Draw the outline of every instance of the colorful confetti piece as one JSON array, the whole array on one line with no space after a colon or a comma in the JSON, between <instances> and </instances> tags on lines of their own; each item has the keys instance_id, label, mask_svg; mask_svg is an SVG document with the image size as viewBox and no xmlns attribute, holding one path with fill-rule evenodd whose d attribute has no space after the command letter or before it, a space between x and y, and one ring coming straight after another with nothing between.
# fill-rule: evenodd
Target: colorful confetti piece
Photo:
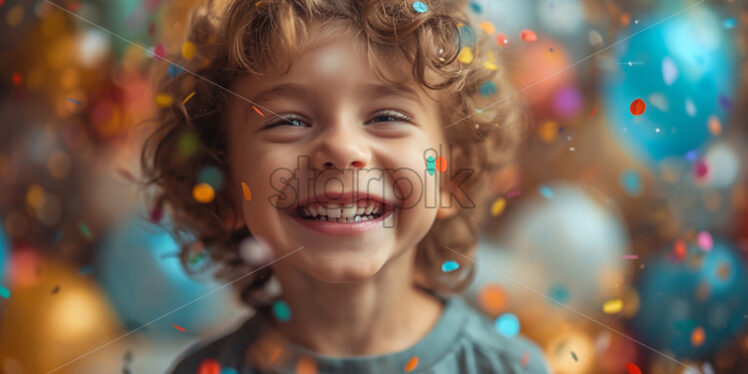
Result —
<instances>
[{"instance_id":1,"label":"colorful confetti piece","mask_svg":"<svg viewBox=\"0 0 748 374\"><path fill-rule=\"evenodd\" d=\"M672 256L676 262L679 262L686 258L687 254L687 249L686 245L684 241L680 239L676 239L674 243L673 249Z\"/></svg>"},{"instance_id":2,"label":"colorful confetti piece","mask_svg":"<svg viewBox=\"0 0 748 374\"><path fill-rule=\"evenodd\" d=\"M623 255L622 258L625 259L631 260L635 260L639 258L639 256L635 254L631 255Z\"/></svg>"},{"instance_id":3,"label":"colorful confetti piece","mask_svg":"<svg viewBox=\"0 0 748 374\"><path fill-rule=\"evenodd\" d=\"M79 229L81 232L87 239L92 240L93 238L93 236L89 228L83 223L79 223Z\"/></svg>"},{"instance_id":4,"label":"colorful confetti piece","mask_svg":"<svg viewBox=\"0 0 748 374\"><path fill-rule=\"evenodd\" d=\"M154 54L159 57L161 58L165 58L166 54L166 52L164 46L161 44L159 44L155 46L154 50Z\"/></svg>"},{"instance_id":5,"label":"colorful confetti piece","mask_svg":"<svg viewBox=\"0 0 748 374\"><path fill-rule=\"evenodd\" d=\"M526 42L534 42L537 40L537 36L534 31L529 29L526 29L521 31L521 39Z\"/></svg>"},{"instance_id":6,"label":"colorful confetti piece","mask_svg":"<svg viewBox=\"0 0 748 374\"><path fill-rule=\"evenodd\" d=\"M642 374L641 370L640 369L636 364L632 363L627 363L626 366L626 368L629 374Z\"/></svg>"},{"instance_id":7,"label":"colorful confetti piece","mask_svg":"<svg viewBox=\"0 0 748 374\"><path fill-rule=\"evenodd\" d=\"M440 157L437 157L434 164L437 171L441 172L445 172L447 168L447 163L446 159L442 156L438 156Z\"/></svg>"},{"instance_id":8,"label":"colorful confetti piece","mask_svg":"<svg viewBox=\"0 0 748 374\"><path fill-rule=\"evenodd\" d=\"M502 312L505 307L507 299L506 291L498 284L487 284L479 290L478 299L479 305L482 311L493 317L497 316Z\"/></svg>"},{"instance_id":9,"label":"colorful confetti piece","mask_svg":"<svg viewBox=\"0 0 748 374\"><path fill-rule=\"evenodd\" d=\"M259 114L259 115L264 117L264 115L257 107L253 105L252 107L255 112Z\"/></svg>"},{"instance_id":10,"label":"colorful confetti piece","mask_svg":"<svg viewBox=\"0 0 748 374\"><path fill-rule=\"evenodd\" d=\"M246 183L243 182L241 183L242 187L243 193L245 200L250 201L251 201L252 197L252 195L251 191L249 187Z\"/></svg>"},{"instance_id":11,"label":"colorful confetti piece","mask_svg":"<svg viewBox=\"0 0 748 374\"><path fill-rule=\"evenodd\" d=\"M495 38L496 43L500 46L503 47L508 45L509 43L509 41L507 35L503 33L498 33Z\"/></svg>"},{"instance_id":12,"label":"colorful confetti piece","mask_svg":"<svg viewBox=\"0 0 748 374\"><path fill-rule=\"evenodd\" d=\"M413 370L417 367L419 361L418 357L414 356L415 357L411 357L405 367L405 372L409 372Z\"/></svg>"},{"instance_id":13,"label":"colorful confetti piece","mask_svg":"<svg viewBox=\"0 0 748 374\"><path fill-rule=\"evenodd\" d=\"M164 108L165 107L169 107L173 102L173 98L170 94L164 93L157 93L154 99L155 103L160 107Z\"/></svg>"},{"instance_id":14,"label":"colorful confetti piece","mask_svg":"<svg viewBox=\"0 0 748 374\"><path fill-rule=\"evenodd\" d=\"M480 24L480 28L485 32L490 35L492 35L495 33L495 29L494 25L490 22L486 21L482 21Z\"/></svg>"},{"instance_id":15,"label":"colorful confetti piece","mask_svg":"<svg viewBox=\"0 0 748 374\"><path fill-rule=\"evenodd\" d=\"M540 194L548 199L552 199L554 195L554 194L553 190L549 187L545 185L540 185L538 190Z\"/></svg>"},{"instance_id":16,"label":"colorful confetti piece","mask_svg":"<svg viewBox=\"0 0 748 374\"><path fill-rule=\"evenodd\" d=\"M186 41L182 46L181 52L183 57L188 60L190 60L194 58L196 52L196 48L195 44L189 41Z\"/></svg>"},{"instance_id":17,"label":"colorful confetti piece","mask_svg":"<svg viewBox=\"0 0 748 374\"><path fill-rule=\"evenodd\" d=\"M477 2L473 1L471 1L469 5L471 9L471 10L477 14L481 14L482 13L482 9L481 5Z\"/></svg>"},{"instance_id":18,"label":"colorful confetti piece","mask_svg":"<svg viewBox=\"0 0 748 374\"><path fill-rule=\"evenodd\" d=\"M173 327L178 330L185 332L188 330L178 325L174 324L172 324Z\"/></svg>"},{"instance_id":19,"label":"colorful confetti piece","mask_svg":"<svg viewBox=\"0 0 748 374\"><path fill-rule=\"evenodd\" d=\"M72 103L80 106L82 103L81 101L73 98L68 97L66 100Z\"/></svg>"},{"instance_id":20,"label":"colorful confetti piece","mask_svg":"<svg viewBox=\"0 0 748 374\"><path fill-rule=\"evenodd\" d=\"M497 88L494 82L490 81L487 81L481 85L479 90L481 95L484 96L490 96L494 95L497 91Z\"/></svg>"},{"instance_id":21,"label":"colorful confetti piece","mask_svg":"<svg viewBox=\"0 0 748 374\"><path fill-rule=\"evenodd\" d=\"M441 268L443 272L450 272L458 269L459 268L459 264L457 262L453 261L449 260L451 261L447 261L442 264Z\"/></svg>"},{"instance_id":22,"label":"colorful confetti piece","mask_svg":"<svg viewBox=\"0 0 748 374\"><path fill-rule=\"evenodd\" d=\"M469 64L473 61L474 57L471 48L467 47L463 47L460 51L460 52L458 56L458 61L464 64Z\"/></svg>"},{"instance_id":23,"label":"colorful confetti piece","mask_svg":"<svg viewBox=\"0 0 748 374\"><path fill-rule=\"evenodd\" d=\"M620 299L613 299L606 301L603 305L603 312L607 314L615 314L620 312L623 308L623 301Z\"/></svg>"},{"instance_id":24,"label":"colorful confetti piece","mask_svg":"<svg viewBox=\"0 0 748 374\"><path fill-rule=\"evenodd\" d=\"M570 351L571 355L575 362L578 362L578 359L576 354L574 353L576 352Z\"/></svg>"},{"instance_id":25,"label":"colorful confetti piece","mask_svg":"<svg viewBox=\"0 0 748 374\"><path fill-rule=\"evenodd\" d=\"M171 66L170 64L168 71L168 75L173 78L174 77L178 76L182 72L182 68L176 65L172 64Z\"/></svg>"},{"instance_id":26,"label":"colorful confetti piece","mask_svg":"<svg viewBox=\"0 0 748 374\"><path fill-rule=\"evenodd\" d=\"M529 352L524 352L521 358L521 359L520 363L523 368L527 366L529 362Z\"/></svg>"},{"instance_id":27,"label":"colorful confetti piece","mask_svg":"<svg viewBox=\"0 0 748 374\"><path fill-rule=\"evenodd\" d=\"M201 203L208 203L214 200L215 195L215 191L212 186L206 183L198 183L193 189L193 196L195 200Z\"/></svg>"},{"instance_id":28,"label":"colorful confetti piece","mask_svg":"<svg viewBox=\"0 0 748 374\"><path fill-rule=\"evenodd\" d=\"M642 183L640 175L637 171L632 169L629 169L624 171L621 175L620 179L620 183L627 195L634 197L639 196L642 191Z\"/></svg>"},{"instance_id":29,"label":"colorful confetti piece","mask_svg":"<svg viewBox=\"0 0 748 374\"><path fill-rule=\"evenodd\" d=\"M198 374L220 374L221 369L220 364L216 359L209 358L203 360L200 365L198 370Z\"/></svg>"},{"instance_id":30,"label":"colorful confetti piece","mask_svg":"<svg viewBox=\"0 0 748 374\"><path fill-rule=\"evenodd\" d=\"M702 345L704 343L705 339L705 332L703 328L701 327L696 327L691 333L691 342L694 347L698 347Z\"/></svg>"},{"instance_id":31,"label":"colorful confetti piece","mask_svg":"<svg viewBox=\"0 0 748 374\"><path fill-rule=\"evenodd\" d=\"M224 367L220 372L220 374L238 374L238 370L230 367Z\"/></svg>"},{"instance_id":32,"label":"colorful confetti piece","mask_svg":"<svg viewBox=\"0 0 748 374\"><path fill-rule=\"evenodd\" d=\"M640 115L644 113L646 109L646 106L645 102L641 99L637 98L632 102L630 106L630 110L631 114L636 116Z\"/></svg>"},{"instance_id":33,"label":"colorful confetti piece","mask_svg":"<svg viewBox=\"0 0 748 374\"><path fill-rule=\"evenodd\" d=\"M491 215L495 217L497 217L502 214L506 206L506 200L503 198L497 198L493 203L491 207Z\"/></svg>"},{"instance_id":34,"label":"colorful confetti piece","mask_svg":"<svg viewBox=\"0 0 748 374\"><path fill-rule=\"evenodd\" d=\"M311 357L305 356L301 356L297 362L295 369L294 374L316 374L318 373L316 361Z\"/></svg>"},{"instance_id":35,"label":"colorful confetti piece","mask_svg":"<svg viewBox=\"0 0 748 374\"><path fill-rule=\"evenodd\" d=\"M194 91L190 93L183 101L183 105L194 96L196 92Z\"/></svg>"},{"instance_id":36,"label":"colorful confetti piece","mask_svg":"<svg viewBox=\"0 0 748 374\"><path fill-rule=\"evenodd\" d=\"M428 171L429 175L434 175L435 170L435 160L433 156L428 156L428 157L426 160L426 170Z\"/></svg>"},{"instance_id":37,"label":"colorful confetti piece","mask_svg":"<svg viewBox=\"0 0 748 374\"><path fill-rule=\"evenodd\" d=\"M548 291L548 296L552 299L561 304L565 304L569 301L570 297L570 293L568 289L562 285L558 284L552 286Z\"/></svg>"},{"instance_id":38,"label":"colorful confetti piece","mask_svg":"<svg viewBox=\"0 0 748 374\"><path fill-rule=\"evenodd\" d=\"M710 233L706 231L700 231L697 236L697 241L699 246L703 251L707 252L711 251L711 250L713 246L713 239Z\"/></svg>"},{"instance_id":39,"label":"colorful confetti piece","mask_svg":"<svg viewBox=\"0 0 748 374\"><path fill-rule=\"evenodd\" d=\"M9 289L1 285L0 286L0 297L7 299L10 297L10 293L11 294Z\"/></svg>"},{"instance_id":40,"label":"colorful confetti piece","mask_svg":"<svg viewBox=\"0 0 748 374\"><path fill-rule=\"evenodd\" d=\"M514 314L510 313L505 313L497 318L495 322L495 327L499 333L507 337L515 337L519 333L520 329L520 323L518 318Z\"/></svg>"},{"instance_id":41,"label":"colorful confetti piece","mask_svg":"<svg viewBox=\"0 0 748 374\"><path fill-rule=\"evenodd\" d=\"M412 6L415 11L419 13L425 13L427 10L428 12L428 6L424 3L420 1L416 1L414 2L413 2Z\"/></svg>"},{"instance_id":42,"label":"colorful confetti piece","mask_svg":"<svg viewBox=\"0 0 748 374\"><path fill-rule=\"evenodd\" d=\"M719 136L721 134L722 130L722 126L720 121L718 117L714 115L711 115L708 120L708 128L711 134L715 136Z\"/></svg>"},{"instance_id":43,"label":"colorful confetti piece","mask_svg":"<svg viewBox=\"0 0 748 374\"><path fill-rule=\"evenodd\" d=\"M288 322L291 318L291 310L287 303L282 300L277 300L272 306L272 310L274 315L278 320L282 322Z\"/></svg>"}]
</instances>

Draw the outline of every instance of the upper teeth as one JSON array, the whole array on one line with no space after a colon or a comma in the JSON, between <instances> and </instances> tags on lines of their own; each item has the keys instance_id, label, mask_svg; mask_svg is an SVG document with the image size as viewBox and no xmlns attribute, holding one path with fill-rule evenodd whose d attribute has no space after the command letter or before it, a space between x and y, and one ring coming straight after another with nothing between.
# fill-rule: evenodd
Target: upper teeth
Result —
<instances>
[{"instance_id":1,"label":"upper teeth","mask_svg":"<svg viewBox=\"0 0 748 374\"><path fill-rule=\"evenodd\" d=\"M306 215L314 217L319 216L326 216L330 218L353 218L357 215L366 215L379 213L382 209L382 203L372 200L364 199L351 204L344 204L326 203L320 204L316 203L312 203L303 207L303 210Z\"/></svg>"}]
</instances>

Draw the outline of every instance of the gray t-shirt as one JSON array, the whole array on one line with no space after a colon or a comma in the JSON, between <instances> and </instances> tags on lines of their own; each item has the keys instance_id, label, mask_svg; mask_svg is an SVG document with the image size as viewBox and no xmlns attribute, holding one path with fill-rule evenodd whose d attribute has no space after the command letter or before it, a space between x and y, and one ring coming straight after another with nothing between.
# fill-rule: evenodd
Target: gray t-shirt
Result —
<instances>
[{"instance_id":1,"label":"gray t-shirt","mask_svg":"<svg viewBox=\"0 0 748 374\"><path fill-rule=\"evenodd\" d=\"M520 336L509 338L497 332L491 320L471 307L459 295L441 299L446 304L442 315L429 333L412 347L403 351L385 355L338 358L319 355L280 337L271 326L269 318L273 318L266 309L261 309L234 331L210 343L193 346L180 356L170 373L177 374L198 374L201 365L215 368L211 372L249 374L269 373L292 374L299 372L310 372L320 374L336 373L379 374L406 373L406 367L410 362L409 373L450 374L520 373L545 374L550 372L541 350L534 344ZM312 368L306 370L300 367Z\"/></svg>"}]
</instances>

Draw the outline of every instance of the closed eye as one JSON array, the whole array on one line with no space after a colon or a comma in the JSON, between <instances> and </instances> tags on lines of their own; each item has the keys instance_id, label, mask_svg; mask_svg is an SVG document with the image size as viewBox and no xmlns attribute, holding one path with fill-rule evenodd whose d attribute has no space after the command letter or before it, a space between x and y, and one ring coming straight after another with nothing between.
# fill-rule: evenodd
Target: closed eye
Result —
<instances>
[{"instance_id":1,"label":"closed eye","mask_svg":"<svg viewBox=\"0 0 748 374\"><path fill-rule=\"evenodd\" d=\"M412 120L412 116L396 111L388 110L374 114L376 115L367 123L395 122L409 122Z\"/></svg>"},{"instance_id":2,"label":"closed eye","mask_svg":"<svg viewBox=\"0 0 748 374\"><path fill-rule=\"evenodd\" d=\"M295 116L290 116L282 117L279 121L273 122L264 126L263 129L267 129L276 127L280 126L299 127L310 127L301 117Z\"/></svg>"}]
</instances>

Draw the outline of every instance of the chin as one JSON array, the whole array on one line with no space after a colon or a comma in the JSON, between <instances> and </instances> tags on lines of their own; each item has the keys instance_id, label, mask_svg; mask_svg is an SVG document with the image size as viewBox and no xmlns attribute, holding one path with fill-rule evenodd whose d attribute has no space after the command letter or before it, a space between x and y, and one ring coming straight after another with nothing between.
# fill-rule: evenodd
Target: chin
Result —
<instances>
[{"instance_id":1,"label":"chin","mask_svg":"<svg viewBox=\"0 0 748 374\"><path fill-rule=\"evenodd\" d=\"M349 283L363 281L374 277L382 268L386 261L375 258L354 258L357 256L348 256L337 254L338 255L330 258L319 258L315 259L311 262L304 264L303 269L311 276L321 281L328 283Z\"/></svg>"}]
</instances>

